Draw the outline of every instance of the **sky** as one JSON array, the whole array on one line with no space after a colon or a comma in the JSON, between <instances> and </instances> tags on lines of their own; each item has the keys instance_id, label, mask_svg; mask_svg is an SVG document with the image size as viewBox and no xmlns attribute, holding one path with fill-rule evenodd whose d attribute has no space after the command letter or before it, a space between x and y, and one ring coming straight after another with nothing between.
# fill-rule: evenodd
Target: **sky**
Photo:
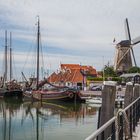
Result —
<instances>
[{"instance_id":1,"label":"sky","mask_svg":"<svg viewBox=\"0 0 140 140\"><path fill-rule=\"evenodd\" d=\"M9 37L9 32L12 32L12 39L13 65L15 71L16 68L15 76L19 76L22 70L27 76L31 75L33 67L35 68L35 62L31 62L36 49L37 16L39 16L40 20L41 41L42 51L43 52L42 75L46 72L48 74L52 72L52 71L56 71L60 68L60 64L64 63L86 65L90 65L94 67L98 70L101 70L108 61L110 65L114 65L115 45L123 39L126 39L125 35L124 24L125 18L128 18L130 29L132 39L140 35L140 7L139 9L140 1L138 0L71 0L0 0L0 68L0 74L2 74L4 70L3 58L5 42L4 38L6 29L8 32L8 39ZM138 67L140 65L140 44L133 47ZM115 37L115 43L113 41Z\"/></svg>"}]
</instances>

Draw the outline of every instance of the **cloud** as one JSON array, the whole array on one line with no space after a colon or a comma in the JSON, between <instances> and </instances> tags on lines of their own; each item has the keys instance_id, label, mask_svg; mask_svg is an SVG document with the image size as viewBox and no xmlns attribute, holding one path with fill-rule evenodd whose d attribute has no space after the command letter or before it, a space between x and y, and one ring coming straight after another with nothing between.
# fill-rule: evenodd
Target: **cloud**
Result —
<instances>
[{"instance_id":1,"label":"cloud","mask_svg":"<svg viewBox=\"0 0 140 140\"><path fill-rule=\"evenodd\" d=\"M17 55L16 61L19 60L16 63L23 65L24 58L22 57L27 53L31 46L34 47L36 42L36 25L37 20L36 16L39 15L40 17L40 24L42 44L45 56L49 56L49 62L46 58L46 64L52 62L54 69L57 69L59 62L57 61L61 61L65 63L77 63L92 64L98 69L102 69L102 62L99 63L104 55L106 64L109 60L113 61L115 50L115 44L112 44L114 36L117 42L116 43L125 38L124 25L124 20L127 16L129 20L132 39L140 35L139 27L139 23L140 15L138 15L140 2L139 0L128 1L126 0L109 0L105 3L104 0L38 0L24 0L20 1L16 0L1 0L0 7L0 45L4 47L4 30L7 29L13 32L13 45L15 54L22 54L21 56ZM138 64L140 64L139 60L139 44L134 49Z\"/></svg>"}]
</instances>

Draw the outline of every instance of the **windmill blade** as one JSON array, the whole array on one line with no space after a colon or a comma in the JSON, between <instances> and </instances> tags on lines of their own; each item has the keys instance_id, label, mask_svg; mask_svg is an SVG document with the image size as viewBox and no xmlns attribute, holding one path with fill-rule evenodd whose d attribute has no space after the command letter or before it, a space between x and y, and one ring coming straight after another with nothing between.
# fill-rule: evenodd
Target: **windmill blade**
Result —
<instances>
[{"instance_id":1,"label":"windmill blade","mask_svg":"<svg viewBox=\"0 0 140 140\"><path fill-rule=\"evenodd\" d=\"M125 27L126 39L131 41L130 29L129 28L128 19L126 17L125 23Z\"/></svg>"},{"instance_id":2,"label":"windmill blade","mask_svg":"<svg viewBox=\"0 0 140 140\"><path fill-rule=\"evenodd\" d=\"M136 37L136 38L132 40L133 45L135 45L139 43L140 41L140 36L138 37Z\"/></svg>"},{"instance_id":3,"label":"windmill blade","mask_svg":"<svg viewBox=\"0 0 140 140\"><path fill-rule=\"evenodd\" d=\"M134 54L133 48L131 46L131 50L134 61L135 66L137 66L136 61Z\"/></svg>"}]
</instances>

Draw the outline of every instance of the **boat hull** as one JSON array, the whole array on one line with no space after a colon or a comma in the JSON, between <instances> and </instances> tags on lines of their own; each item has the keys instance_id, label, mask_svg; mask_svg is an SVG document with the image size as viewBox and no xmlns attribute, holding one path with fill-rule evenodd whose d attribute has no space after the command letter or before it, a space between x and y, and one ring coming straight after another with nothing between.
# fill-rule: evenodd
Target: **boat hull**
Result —
<instances>
[{"instance_id":1,"label":"boat hull","mask_svg":"<svg viewBox=\"0 0 140 140\"><path fill-rule=\"evenodd\" d=\"M2 98L13 97L22 98L22 90L7 90L1 89L0 92L0 97Z\"/></svg>"},{"instance_id":2,"label":"boat hull","mask_svg":"<svg viewBox=\"0 0 140 140\"><path fill-rule=\"evenodd\" d=\"M7 91L4 93L4 97L15 97L22 98L22 90L10 90L12 91Z\"/></svg>"},{"instance_id":3,"label":"boat hull","mask_svg":"<svg viewBox=\"0 0 140 140\"><path fill-rule=\"evenodd\" d=\"M79 93L76 92L76 93L68 91L58 92L53 92L43 91L37 90L39 91L34 91L32 92L33 98L34 99L44 101L53 101L55 100L69 102L85 102L85 99L82 99L79 94Z\"/></svg>"}]
</instances>

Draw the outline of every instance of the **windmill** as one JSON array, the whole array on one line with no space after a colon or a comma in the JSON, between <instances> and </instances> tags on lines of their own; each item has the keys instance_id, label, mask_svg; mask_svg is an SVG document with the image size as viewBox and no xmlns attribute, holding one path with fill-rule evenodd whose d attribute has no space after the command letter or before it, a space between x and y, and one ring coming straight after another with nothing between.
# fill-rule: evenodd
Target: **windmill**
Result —
<instances>
[{"instance_id":1,"label":"windmill","mask_svg":"<svg viewBox=\"0 0 140 140\"><path fill-rule=\"evenodd\" d=\"M131 40L130 30L129 28L128 19L126 18L125 22L125 26L126 40L123 40L116 45L116 52L115 56L114 69L115 70L118 72L122 73L127 71L131 68L133 64L132 65L132 60L133 58L134 65L137 66L135 57L134 55L133 46L139 43L140 43L140 37L134 38L136 39Z\"/></svg>"}]
</instances>

